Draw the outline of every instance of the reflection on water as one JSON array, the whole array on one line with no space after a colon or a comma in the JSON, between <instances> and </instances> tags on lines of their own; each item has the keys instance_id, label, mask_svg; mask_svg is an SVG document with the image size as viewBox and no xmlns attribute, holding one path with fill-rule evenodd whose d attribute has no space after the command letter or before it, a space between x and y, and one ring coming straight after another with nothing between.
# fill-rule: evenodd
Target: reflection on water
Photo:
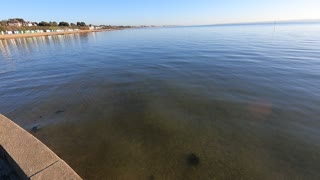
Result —
<instances>
[{"instance_id":1,"label":"reflection on water","mask_svg":"<svg viewBox=\"0 0 320 180\"><path fill-rule=\"evenodd\" d=\"M21 39L0 41L1 50L0 71L0 112L14 120L41 140L72 166L84 179L259 179L319 179L320 155L320 125L319 121L320 97L320 46L319 25L280 26L274 34L274 27L264 26L247 26L145 29Z\"/></svg>"},{"instance_id":2,"label":"reflection on water","mask_svg":"<svg viewBox=\"0 0 320 180\"><path fill-rule=\"evenodd\" d=\"M82 41L88 38L88 34L84 33L79 34L60 35L48 36L37 37L25 38L21 38L5 40L1 40L0 43L0 47L1 55L6 59L10 59L11 57L11 51L20 51L18 52L27 54L33 52L31 51L39 50L39 46L48 45L52 43L56 44L64 48L67 48L66 45L70 46L77 46L81 45L80 38ZM92 33L91 35L93 39L94 38L96 33Z\"/></svg>"}]
</instances>

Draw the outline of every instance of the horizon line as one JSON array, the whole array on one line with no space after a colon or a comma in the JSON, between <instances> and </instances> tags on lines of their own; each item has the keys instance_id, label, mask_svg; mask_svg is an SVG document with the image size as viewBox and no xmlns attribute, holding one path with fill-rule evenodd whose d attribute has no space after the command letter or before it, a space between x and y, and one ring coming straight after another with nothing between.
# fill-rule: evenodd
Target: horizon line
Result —
<instances>
[{"instance_id":1,"label":"horizon line","mask_svg":"<svg viewBox=\"0 0 320 180\"><path fill-rule=\"evenodd\" d=\"M182 25L159 25L162 26L168 26L166 27L173 26L193 26L213 26L230 25L246 25L263 24L282 23L320 23L320 19L293 19L289 20L274 20L258 21L238 22L222 23L204 24ZM152 26L151 24L150 26Z\"/></svg>"}]
</instances>

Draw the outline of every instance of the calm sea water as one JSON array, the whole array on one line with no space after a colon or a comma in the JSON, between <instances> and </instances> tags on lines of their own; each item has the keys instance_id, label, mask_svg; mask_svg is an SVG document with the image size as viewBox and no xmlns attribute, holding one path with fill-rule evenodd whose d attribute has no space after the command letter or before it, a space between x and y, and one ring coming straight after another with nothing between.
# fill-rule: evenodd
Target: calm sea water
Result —
<instances>
[{"instance_id":1,"label":"calm sea water","mask_svg":"<svg viewBox=\"0 0 320 180\"><path fill-rule=\"evenodd\" d=\"M0 40L0 112L13 120L41 140L67 162L85 179L244 179L320 179L320 25L259 25L137 29L108 32L31 38L10 40Z\"/></svg>"}]
</instances>

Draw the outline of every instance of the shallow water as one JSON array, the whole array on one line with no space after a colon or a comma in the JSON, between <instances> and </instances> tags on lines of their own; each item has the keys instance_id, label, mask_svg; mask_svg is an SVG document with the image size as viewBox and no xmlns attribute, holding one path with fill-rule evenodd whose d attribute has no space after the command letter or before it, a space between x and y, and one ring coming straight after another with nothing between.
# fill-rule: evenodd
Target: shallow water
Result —
<instances>
[{"instance_id":1,"label":"shallow water","mask_svg":"<svg viewBox=\"0 0 320 180\"><path fill-rule=\"evenodd\" d=\"M0 112L10 118L40 139L68 163L85 179L262 179L320 179L320 25L258 25L136 29L108 32L31 38L10 40L0 40Z\"/></svg>"}]
</instances>

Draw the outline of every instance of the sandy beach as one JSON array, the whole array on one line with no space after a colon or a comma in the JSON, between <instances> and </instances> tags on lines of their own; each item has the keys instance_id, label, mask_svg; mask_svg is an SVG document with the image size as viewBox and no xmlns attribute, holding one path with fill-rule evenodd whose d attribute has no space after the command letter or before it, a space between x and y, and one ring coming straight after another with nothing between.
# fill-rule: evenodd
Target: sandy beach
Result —
<instances>
[{"instance_id":1,"label":"sandy beach","mask_svg":"<svg viewBox=\"0 0 320 180\"><path fill-rule=\"evenodd\" d=\"M117 29L103 29L101 30L81 30L77 31L57 32L52 32L38 33L20 34L10 34L0 35L0 40L9 39L21 38L34 37L44 36L59 35L72 34L81 33L98 32L106 31L119 30Z\"/></svg>"}]
</instances>

